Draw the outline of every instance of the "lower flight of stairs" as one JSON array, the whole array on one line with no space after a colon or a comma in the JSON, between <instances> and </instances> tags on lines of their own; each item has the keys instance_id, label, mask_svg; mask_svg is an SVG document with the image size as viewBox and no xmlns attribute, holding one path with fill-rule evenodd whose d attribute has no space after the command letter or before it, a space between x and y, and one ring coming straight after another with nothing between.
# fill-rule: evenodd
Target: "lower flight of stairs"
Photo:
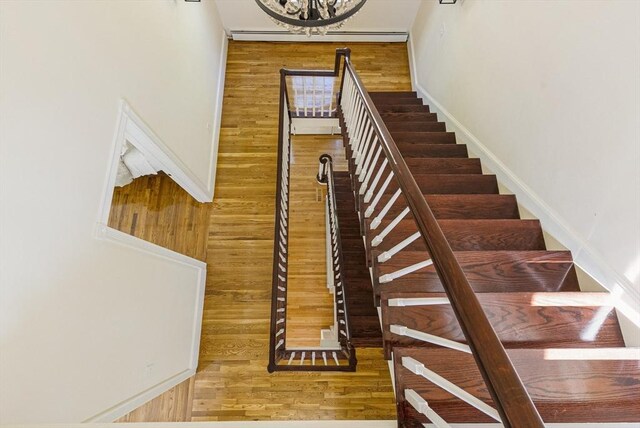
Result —
<instances>
[{"instance_id":1,"label":"lower flight of stairs","mask_svg":"<svg viewBox=\"0 0 640 428\"><path fill-rule=\"evenodd\" d=\"M520 220L516 198L511 195L500 195L495 175L483 174L479 159L469 159L466 146L460 144L414 92L370 94L477 296L484 310L545 422L640 422L640 355L637 349L625 347L616 312L607 293L581 292L570 251L547 251L539 220ZM380 277L430 258L423 241L419 239L385 262L378 257L417 230L410 215L406 216L379 245L374 239L406 205L401 196L377 227L371 227L375 214L361 221L354 209L354 195L358 195L361 213L368 207L358 190L359 182L354 178L355 164L350 160L351 177L341 173L335 186L339 191L340 226L348 272L357 278L356 291L350 292L354 312L372 317L376 314L360 304L380 306L382 317L385 357L393 359L399 426L418 426L429 421L410 404L405 393L415 394L448 423L472 423L493 422L491 418L425 378L432 372L451 382L490 406L494 406L471 354L438 346L424 340L425 335L465 344L465 338L450 306L446 303L444 289L432 265L394 280L381 283ZM392 197L398 187L391 185L380 200L377 211ZM373 291L365 262L372 270ZM349 257L359 258L352 265Z\"/></svg>"},{"instance_id":2,"label":"lower flight of stairs","mask_svg":"<svg viewBox=\"0 0 640 428\"><path fill-rule=\"evenodd\" d=\"M337 207L338 223L340 228L344 265L343 269L347 308L352 344L356 347L382 347L382 334L378 314L371 291L371 283L369 271L367 265L364 244L360 232L358 216L354 209L355 203L348 172L334 172L334 178Z\"/></svg>"}]
</instances>

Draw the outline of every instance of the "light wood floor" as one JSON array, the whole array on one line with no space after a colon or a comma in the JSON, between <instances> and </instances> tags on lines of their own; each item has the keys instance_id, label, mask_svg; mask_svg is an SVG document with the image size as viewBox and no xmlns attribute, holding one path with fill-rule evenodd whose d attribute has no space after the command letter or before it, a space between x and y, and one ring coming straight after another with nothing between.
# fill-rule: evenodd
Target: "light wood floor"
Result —
<instances>
[{"instance_id":1,"label":"light wood floor","mask_svg":"<svg viewBox=\"0 0 640 428\"><path fill-rule=\"evenodd\" d=\"M182 391L169 391L122 420L132 421L188 420L343 419L391 419L395 417L395 407L387 365L378 349L358 349L358 371L354 373L266 373L267 364L274 220L279 72L280 67L327 69L332 67L335 49L345 44L315 43L304 44L231 42L229 47L215 195L210 211L206 252L208 271L199 369L193 382L178 386ZM352 49L352 60L369 90L410 90L406 44L348 44ZM330 146L337 143L329 137L297 137L294 141L294 173L307 172L305 165L313 163L312 174L317 173L318 142L323 139ZM326 322L326 312L320 311L304 323L294 323L289 334L299 341L317 340L319 326ZM321 246L314 240L291 247L291 265L300 272L316 266L307 262ZM315 201L315 191L304 190L308 177L300 177L301 191L295 200L302 204L311 201L315 210L323 206ZM304 312L308 306L304 291L292 293L292 307ZM291 225L293 233L304 235L308 223L303 219ZM185 410L184 400L168 397L184 397L185 389L192 397L192 409ZM302 273L296 279L302 287L312 283ZM323 282L323 273L311 272L314 284ZM180 234L181 223L170 233L163 226L159 233ZM148 240L161 239L156 232L148 232ZM292 208L298 210L297 202L292 201Z\"/></svg>"}]
</instances>

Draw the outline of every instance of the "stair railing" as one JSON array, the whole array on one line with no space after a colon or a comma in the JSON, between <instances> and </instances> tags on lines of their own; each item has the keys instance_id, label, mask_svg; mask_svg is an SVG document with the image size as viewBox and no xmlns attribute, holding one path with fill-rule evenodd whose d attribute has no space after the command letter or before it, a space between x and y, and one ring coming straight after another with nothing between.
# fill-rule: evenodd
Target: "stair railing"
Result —
<instances>
[{"instance_id":1,"label":"stair railing","mask_svg":"<svg viewBox=\"0 0 640 428\"><path fill-rule=\"evenodd\" d=\"M355 371L356 363L355 351L350 341L350 331L348 325L348 316L346 308L346 300L342 299L344 315L340 319L345 322L339 348L293 348L287 345L287 293L288 285L289 229L290 172L291 158L291 122L294 115L288 91L288 77L298 77L335 78L339 76L342 57L348 58L350 49L337 49L334 70L302 70L280 69L279 123L275 221L273 261L271 314L270 326L268 371Z\"/></svg>"},{"instance_id":2,"label":"stair railing","mask_svg":"<svg viewBox=\"0 0 640 428\"><path fill-rule=\"evenodd\" d=\"M361 225L368 224L371 229L375 229L380 225L391 208L402 195L407 206L373 239L371 246L377 246L410 213L415 221L417 231L389 250L378 256L378 262L383 263L419 239L424 241L430 257L421 262L376 279L381 283L386 283L428 266L433 265L440 279L478 367L497 409L497 413L505 427L544 427L544 423L485 314L466 277L413 176L350 60L346 56L343 71L343 79L340 89L339 116L350 163L357 204L362 200L367 207L364 213L358 209L362 221ZM379 206L384 194L397 186L397 190L383 206ZM372 220L367 223L363 222L366 217Z\"/></svg>"},{"instance_id":3,"label":"stair railing","mask_svg":"<svg viewBox=\"0 0 640 428\"><path fill-rule=\"evenodd\" d=\"M327 185L327 192L326 201L328 217L330 243L330 258L331 270L327 272L327 275L332 275L332 281L334 285L334 309L336 316L336 325L338 340L341 346L347 353L349 357L351 366L355 367L357 363L355 355L355 349L351 342L351 336L349 319L347 305L347 292L344 281L344 263L339 225L337 211L337 201L335 189L333 161L330 155L324 153L319 159L319 168L318 181Z\"/></svg>"}]
</instances>

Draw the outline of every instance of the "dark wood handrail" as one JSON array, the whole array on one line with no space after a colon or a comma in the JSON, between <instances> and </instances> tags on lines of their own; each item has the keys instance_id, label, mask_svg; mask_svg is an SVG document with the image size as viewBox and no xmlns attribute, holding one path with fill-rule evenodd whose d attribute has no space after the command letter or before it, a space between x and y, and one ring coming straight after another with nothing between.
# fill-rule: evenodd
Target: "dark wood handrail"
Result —
<instances>
[{"instance_id":1,"label":"dark wood handrail","mask_svg":"<svg viewBox=\"0 0 640 428\"><path fill-rule=\"evenodd\" d=\"M280 284L278 276L278 258L280 241L280 224L282 195L281 197L283 163L282 159L282 155L284 147L284 133L289 131L289 129L284 130L284 122L282 114L287 101L286 96L286 75L281 72L280 77L279 112L278 144L276 198L275 222L274 231L273 265L272 280L272 298L270 328L270 347L268 369L270 373L276 370L277 364L276 350L277 314L277 297L279 293L278 287ZM288 252L288 239L286 244L284 244ZM286 328L286 318L284 328ZM287 198L287 207L289 202Z\"/></svg>"},{"instance_id":2,"label":"dark wood handrail","mask_svg":"<svg viewBox=\"0 0 640 428\"><path fill-rule=\"evenodd\" d=\"M505 427L522 428L544 427L544 423L481 306L439 225L389 131L347 56L344 65L343 77L349 73L363 102L366 111L404 196L422 237L432 258L436 270L487 387L494 401Z\"/></svg>"}]
</instances>

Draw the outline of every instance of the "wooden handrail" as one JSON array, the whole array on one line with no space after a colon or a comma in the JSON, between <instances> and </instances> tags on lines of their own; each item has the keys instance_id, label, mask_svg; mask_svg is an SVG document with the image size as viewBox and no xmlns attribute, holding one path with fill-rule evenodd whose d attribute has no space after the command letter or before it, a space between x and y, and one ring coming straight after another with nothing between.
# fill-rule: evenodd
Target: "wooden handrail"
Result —
<instances>
[{"instance_id":1,"label":"wooden handrail","mask_svg":"<svg viewBox=\"0 0 640 428\"><path fill-rule=\"evenodd\" d=\"M277 364L276 335L277 331L277 297L280 293L278 288L280 284L278 276L278 261L281 241L280 236L280 225L282 197L281 193L283 168L282 155L284 148L284 133L289 131L289 129L284 130L284 121L282 115L287 102L286 93L286 75L281 72L280 77L279 116L278 143L277 179L276 190L276 204L274 234L273 266L272 279L272 298L270 328L270 347L268 369L270 373L276 370ZM288 240L284 247L288 249ZM284 328L286 328L286 318ZM286 294L286 287L284 293Z\"/></svg>"},{"instance_id":2,"label":"wooden handrail","mask_svg":"<svg viewBox=\"0 0 640 428\"><path fill-rule=\"evenodd\" d=\"M357 92L362 99L366 113L370 120L391 168L415 220L419 232L426 245L449 300L488 389L494 401L505 427L523 428L527 427L544 427L544 423L483 310L423 194L409 170L396 144L348 57L344 62L343 79L347 72L352 79ZM343 93L344 79L339 92Z\"/></svg>"}]
</instances>

